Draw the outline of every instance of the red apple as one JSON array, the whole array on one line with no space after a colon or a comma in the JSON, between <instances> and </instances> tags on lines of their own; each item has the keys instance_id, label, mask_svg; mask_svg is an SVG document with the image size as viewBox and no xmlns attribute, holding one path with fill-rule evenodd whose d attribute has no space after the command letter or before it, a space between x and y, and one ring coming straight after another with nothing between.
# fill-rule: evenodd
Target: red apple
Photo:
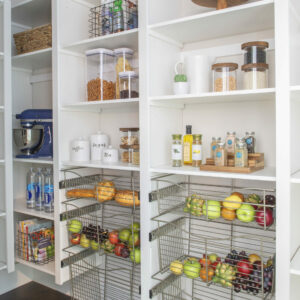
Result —
<instances>
[{"instance_id":1,"label":"red apple","mask_svg":"<svg viewBox=\"0 0 300 300\"><path fill-rule=\"evenodd\" d=\"M110 244L114 244L114 245L118 243L119 241L119 235L118 231L115 230L109 233L109 241L112 243Z\"/></svg>"},{"instance_id":2,"label":"red apple","mask_svg":"<svg viewBox=\"0 0 300 300\"><path fill-rule=\"evenodd\" d=\"M81 236L79 233L73 233L71 236L70 242L72 242L70 243L74 245L78 245L80 244L80 240Z\"/></svg>"},{"instance_id":3,"label":"red apple","mask_svg":"<svg viewBox=\"0 0 300 300\"><path fill-rule=\"evenodd\" d=\"M216 261L209 267L212 267L215 271L217 266L221 261L221 259L219 256Z\"/></svg>"},{"instance_id":4,"label":"red apple","mask_svg":"<svg viewBox=\"0 0 300 300\"><path fill-rule=\"evenodd\" d=\"M248 260L244 259L240 261L239 261L237 265L238 272L242 274L243 276L247 276L251 274L253 270L253 266L252 265Z\"/></svg>"},{"instance_id":5,"label":"red apple","mask_svg":"<svg viewBox=\"0 0 300 300\"><path fill-rule=\"evenodd\" d=\"M262 207L258 209L256 213L256 221L258 224L259 225L264 227L265 224L267 227L272 225L274 222L273 213L272 209L269 208L265 208L265 211L263 207Z\"/></svg>"},{"instance_id":6,"label":"red apple","mask_svg":"<svg viewBox=\"0 0 300 300\"><path fill-rule=\"evenodd\" d=\"M121 256L122 249L126 246L123 244L117 244L115 247L114 251L115 255L120 256Z\"/></svg>"}]
</instances>

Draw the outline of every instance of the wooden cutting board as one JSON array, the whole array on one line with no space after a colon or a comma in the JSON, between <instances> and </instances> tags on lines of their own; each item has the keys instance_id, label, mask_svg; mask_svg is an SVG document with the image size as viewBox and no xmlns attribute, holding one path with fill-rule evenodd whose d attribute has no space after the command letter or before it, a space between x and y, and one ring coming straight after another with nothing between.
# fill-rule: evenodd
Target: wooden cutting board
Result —
<instances>
[{"instance_id":1,"label":"wooden cutting board","mask_svg":"<svg viewBox=\"0 0 300 300\"><path fill-rule=\"evenodd\" d=\"M198 5L208 7L219 9L223 9L229 7L243 4L247 2L249 0L193 0L191 1Z\"/></svg>"}]
</instances>

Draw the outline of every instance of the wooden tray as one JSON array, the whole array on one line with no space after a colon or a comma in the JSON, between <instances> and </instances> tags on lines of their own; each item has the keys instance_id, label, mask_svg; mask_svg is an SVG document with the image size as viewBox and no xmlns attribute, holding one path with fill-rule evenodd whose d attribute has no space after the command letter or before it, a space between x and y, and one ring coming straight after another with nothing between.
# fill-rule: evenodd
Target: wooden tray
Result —
<instances>
[{"instance_id":1,"label":"wooden tray","mask_svg":"<svg viewBox=\"0 0 300 300\"><path fill-rule=\"evenodd\" d=\"M233 6L240 5L247 2L249 0L191 0L196 4L202 6L214 8L218 9L222 9Z\"/></svg>"}]
</instances>

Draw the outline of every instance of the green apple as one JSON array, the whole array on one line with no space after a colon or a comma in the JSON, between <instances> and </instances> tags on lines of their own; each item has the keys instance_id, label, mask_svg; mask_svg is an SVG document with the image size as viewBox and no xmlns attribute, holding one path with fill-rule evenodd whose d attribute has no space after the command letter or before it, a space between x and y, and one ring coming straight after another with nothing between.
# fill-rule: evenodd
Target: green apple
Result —
<instances>
[{"instance_id":1,"label":"green apple","mask_svg":"<svg viewBox=\"0 0 300 300\"><path fill-rule=\"evenodd\" d=\"M240 208L236 211L237 217L240 221L248 223L253 221L255 217L255 210L253 206L249 204L242 204Z\"/></svg>"},{"instance_id":2,"label":"green apple","mask_svg":"<svg viewBox=\"0 0 300 300\"><path fill-rule=\"evenodd\" d=\"M131 234L131 231L128 229L124 229L120 231L119 234L119 238L122 242L126 242L128 241Z\"/></svg>"},{"instance_id":3,"label":"green apple","mask_svg":"<svg viewBox=\"0 0 300 300\"><path fill-rule=\"evenodd\" d=\"M211 253L208 257L212 264L216 262L218 258L218 255L214 253L212 255Z\"/></svg>"},{"instance_id":4,"label":"green apple","mask_svg":"<svg viewBox=\"0 0 300 300\"><path fill-rule=\"evenodd\" d=\"M96 251L99 250L100 245L99 244L97 241L93 240L92 240L90 244L92 249Z\"/></svg>"},{"instance_id":5,"label":"green apple","mask_svg":"<svg viewBox=\"0 0 300 300\"><path fill-rule=\"evenodd\" d=\"M219 201L212 200L208 200L207 203L207 207L205 202L204 204L203 207L203 214L208 216L209 219L216 219L220 217L221 215L221 206Z\"/></svg>"},{"instance_id":6,"label":"green apple","mask_svg":"<svg viewBox=\"0 0 300 300\"><path fill-rule=\"evenodd\" d=\"M82 224L79 220L73 219L73 221L72 219L68 225L68 230L72 233L80 233L82 228Z\"/></svg>"},{"instance_id":7,"label":"green apple","mask_svg":"<svg viewBox=\"0 0 300 300\"><path fill-rule=\"evenodd\" d=\"M201 267L200 263L196 260L191 259L187 259L184 263L183 271L185 275L189 278L193 279L198 278L200 273Z\"/></svg>"},{"instance_id":8,"label":"green apple","mask_svg":"<svg viewBox=\"0 0 300 300\"><path fill-rule=\"evenodd\" d=\"M140 223L136 222L134 222L131 227L131 229L135 232L139 232L140 230Z\"/></svg>"},{"instance_id":9,"label":"green apple","mask_svg":"<svg viewBox=\"0 0 300 300\"><path fill-rule=\"evenodd\" d=\"M135 248L135 249L130 251L130 256L131 260L137 264L140 264L141 260L141 253L139 248Z\"/></svg>"},{"instance_id":10,"label":"green apple","mask_svg":"<svg viewBox=\"0 0 300 300\"><path fill-rule=\"evenodd\" d=\"M131 234L128 240L128 243L129 247L133 247L133 243L134 245L135 246L139 246L140 242L139 233L135 232L134 231L133 235Z\"/></svg>"}]
</instances>

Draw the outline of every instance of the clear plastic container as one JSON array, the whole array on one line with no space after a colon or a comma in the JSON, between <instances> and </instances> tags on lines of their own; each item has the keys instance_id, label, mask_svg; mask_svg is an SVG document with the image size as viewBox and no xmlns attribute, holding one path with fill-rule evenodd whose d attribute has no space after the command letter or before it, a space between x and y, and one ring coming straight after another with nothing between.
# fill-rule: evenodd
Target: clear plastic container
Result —
<instances>
[{"instance_id":1,"label":"clear plastic container","mask_svg":"<svg viewBox=\"0 0 300 300\"><path fill-rule=\"evenodd\" d=\"M242 71L244 71L243 78L243 88L247 90L252 89L257 89L268 88L268 71L269 67L268 64L248 64L242 66Z\"/></svg>"},{"instance_id":2,"label":"clear plastic container","mask_svg":"<svg viewBox=\"0 0 300 300\"><path fill-rule=\"evenodd\" d=\"M237 88L237 72L238 64L234 63L218 63L213 65L212 64L213 78L213 91L216 92L222 92L236 90Z\"/></svg>"},{"instance_id":3,"label":"clear plastic container","mask_svg":"<svg viewBox=\"0 0 300 300\"><path fill-rule=\"evenodd\" d=\"M119 73L122 72L133 71L133 60L134 52L132 49L128 48L119 48L114 50L114 52L116 59L115 65L116 79L116 98L120 100L120 94L119 77Z\"/></svg>"},{"instance_id":4,"label":"clear plastic container","mask_svg":"<svg viewBox=\"0 0 300 300\"><path fill-rule=\"evenodd\" d=\"M120 96L121 99L136 98L140 97L139 96L138 88L138 74L133 71L129 71L125 72L120 72L119 75Z\"/></svg>"},{"instance_id":5,"label":"clear plastic container","mask_svg":"<svg viewBox=\"0 0 300 300\"><path fill-rule=\"evenodd\" d=\"M244 63L245 65L250 64L254 64L261 63L266 64L267 62L266 58L267 54L266 50L269 46L268 42L260 41L256 41L252 42L248 42L241 45L242 50L245 50L244 59Z\"/></svg>"},{"instance_id":6,"label":"clear plastic container","mask_svg":"<svg viewBox=\"0 0 300 300\"><path fill-rule=\"evenodd\" d=\"M87 85L88 101L106 100L110 100L115 99L115 77L116 79L114 64L115 55L113 51L103 48L86 51L87 63Z\"/></svg>"},{"instance_id":7,"label":"clear plastic container","mask_svg":"<svg viewBox=\"0 0 300 300\"><path fill-rule=\"evenodd\" d=\"M123 150L124 149L139 145L139 128L120 128L121 141L120 146Z\"/></svg>"}]
</instances>

